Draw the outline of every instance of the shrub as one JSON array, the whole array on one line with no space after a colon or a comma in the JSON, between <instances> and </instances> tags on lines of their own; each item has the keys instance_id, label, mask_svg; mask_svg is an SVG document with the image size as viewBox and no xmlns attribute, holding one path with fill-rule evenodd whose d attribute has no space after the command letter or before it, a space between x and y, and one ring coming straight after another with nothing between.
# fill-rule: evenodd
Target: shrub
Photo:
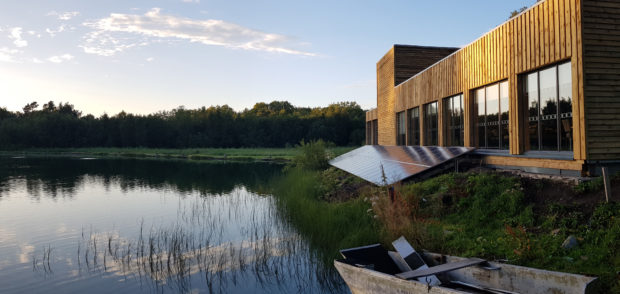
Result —
<instances>
[{"instance_id":1,"label":"shrub","mask_svg":"<svg viewBox=\"0 0 620 294\"><path fill-rule=\"evenodd\" d=\"M299 154L295 156L289 166L290 167L295 167L308 170L321 170L325 169L329 166L328 162L331 158L331 154L327 150L327 143L322 140L312 141L306 143L303 139L298 148L302 149Z\"/></svg>"}]
</instances>

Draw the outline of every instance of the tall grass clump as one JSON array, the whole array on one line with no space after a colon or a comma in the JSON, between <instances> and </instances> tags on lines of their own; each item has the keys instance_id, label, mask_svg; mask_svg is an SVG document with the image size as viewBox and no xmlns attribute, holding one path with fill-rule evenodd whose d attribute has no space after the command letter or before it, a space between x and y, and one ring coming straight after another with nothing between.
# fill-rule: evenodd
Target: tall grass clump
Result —
<instances>
[{"instance_id":1,"label":"tall grass clump","mask_svg":"<svg viewBox=\"0 0 620 294\"><path fill-rule=\"evenodd\" d=\"M334 187L342 187L331 182L334 178L328 178L335 173L327 169L331 154L327 150L327 143L321 140L311 142L301 142L299 153L280 177L274 180L273 193L276 197L278 206L281 212L311 244L313 248L321 248L316 252L330 252L321 258L330 262L332 258L337 257L339 249L369 244L378 241L379 230L377 223L368 212L370 205L355 194L350 197L342 197L349 200L341 201L326 201L327 195L333 192Z\"/></svg>"},{"instance_id":2,"label":"tall grass clump","mask_svg":"<svg viewBox=\"0 0 620 294\"><path fill-rule=\"evenodd\" d=\"M320 200L324 192L319 184L321 180L320 173L316 171L293 168L276 180L274 184L274 194L277 200L278 206L287 219L295 226L298 231L311 242L314 248L320 248L319 252L330 252L329 256L322 256L327 260L337 257L337 250L379 242L379 228L375 220L367 212L370 207L368 203L358 197L344 202L328 202Z\"/></svg>"}]
</instances>

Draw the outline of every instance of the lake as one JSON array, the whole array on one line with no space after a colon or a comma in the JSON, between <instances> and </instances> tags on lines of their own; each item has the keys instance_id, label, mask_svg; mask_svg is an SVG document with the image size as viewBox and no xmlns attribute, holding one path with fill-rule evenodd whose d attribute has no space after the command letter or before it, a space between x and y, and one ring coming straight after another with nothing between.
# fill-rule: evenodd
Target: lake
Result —
<instances>
[{"instance_id":1,"label":"lake","mask_svg":"<svg viewBox=\"0 0 620 294\"><path fill-rule=\"evenodd\" d=\"M161 160L70 158L17 158L1 157L0 162L0 293L330 293L344 293L348 290L329 262L318 256L329 254L312 247L283 217L282 209L268 192L270 180L281 172L282 165L262 163L215 163Z\"/></svg>"}]
</instances>

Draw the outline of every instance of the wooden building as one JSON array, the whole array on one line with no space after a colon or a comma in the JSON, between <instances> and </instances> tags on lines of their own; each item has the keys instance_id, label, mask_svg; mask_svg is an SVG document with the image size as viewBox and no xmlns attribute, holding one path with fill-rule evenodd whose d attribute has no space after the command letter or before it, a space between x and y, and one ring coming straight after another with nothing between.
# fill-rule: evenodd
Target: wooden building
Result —
<instances>
[{"instance_id":1,"label":"wooden building","mask_svg":"<svg viewBox=\"0 0 620 294\"><path fill-rule=\"evenodd\" d=\"M463 48L448 48L394 45L377 64L377 108L367 112L367 144L392 145L476 146L476 153L481 155L483 163L492 166L522 169L535 172L583 175L595 172L595 166L620 162L620 0L545 0L538 3L492 30Z\"/></svg>"}]
</instances>

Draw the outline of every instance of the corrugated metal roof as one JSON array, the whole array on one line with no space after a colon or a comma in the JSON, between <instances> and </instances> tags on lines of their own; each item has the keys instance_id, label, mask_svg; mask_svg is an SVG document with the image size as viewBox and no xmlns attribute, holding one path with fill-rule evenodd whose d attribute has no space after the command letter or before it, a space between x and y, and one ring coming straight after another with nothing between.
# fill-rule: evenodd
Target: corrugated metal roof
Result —
<instances>
[{"instance_id":1,"label":"corrugated metal roof","mask_svg":"<svg viewBox=\"0 0 620 294\"><path fill-rule=\"evenodd\" d=\"M366 145L332 159L329 163L333 166L341 169L362 178L379 186L390 185L432 168L462 155L475 149L471 147L449 147L427 146L394 146Z\"/></svg>"}]
</instances>

